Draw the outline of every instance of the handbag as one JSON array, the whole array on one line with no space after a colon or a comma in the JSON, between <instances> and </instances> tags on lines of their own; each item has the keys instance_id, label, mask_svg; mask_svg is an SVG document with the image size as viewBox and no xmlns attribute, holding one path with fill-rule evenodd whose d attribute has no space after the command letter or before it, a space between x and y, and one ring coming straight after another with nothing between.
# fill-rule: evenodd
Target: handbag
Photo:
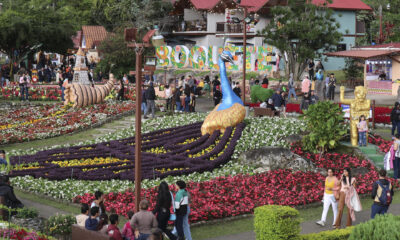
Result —
<instances>
[{"instance_id":1,"label":"handbag","mask_svg":"<svg viewBox=\"0 0 400 240\"><path fill-rule=\"evenodd\" d=\"M175 213L176 209L175 211L174 198L172 192L170 191L172 201L173 209L173 213L171 214L170 215L169 221L175 221L176 219L176 215Z\"/></svg>"},{"instance_id":2,"label":"handbag","mask_svg":"<svg viewBox=\"0 0 400 240\"><path fill-rule=\"evenodd\" d=\"M340 188L337 183L337 178L335 181L335 186L333 191L335 200L338 201L340 198Z\"/></svg>"}]
</instances>

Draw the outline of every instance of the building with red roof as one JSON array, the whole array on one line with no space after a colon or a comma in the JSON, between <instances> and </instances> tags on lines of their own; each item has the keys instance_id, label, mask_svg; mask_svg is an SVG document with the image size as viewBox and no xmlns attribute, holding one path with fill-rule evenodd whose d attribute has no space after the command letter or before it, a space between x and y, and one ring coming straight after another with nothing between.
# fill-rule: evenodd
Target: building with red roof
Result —
<instances>
[{"instance_id":1,"label":"building with red roof","mask_svg":"<svg viewBox=\"0 0 400 240\"><path fill-rule=\"evenodd\" d=\"M235 0L165 0L173 3L174 9L172 14L176 20L168 27L162 29L170 29L170 34L167 43L172 46L180 44L185 45L214 46L223 46L227 44L231 44L239 46L243 45L243 26L242 21L244 18L243 8L245 7L252 19L251 23L247 25L247 44L250 46L264 46L263 38L256 34L266 27L272 17L270 11L272 7L279 5L286 5L288 0L242 0L238 5ZM358 11L373 10L361 0L333 0L327 6L335 11L334 15L340 26L339 31L343 33L343 41L338 45L338 49L346 50L356 45L356 38L364 35L365 31L364 23L357 21L357 15ZM336 70L344 67L344 60L336 58L329 58L329 60L323 63L326 70ZM323 5L325 0L311 0L314 5Z\"/></svg>"}]
</instances>

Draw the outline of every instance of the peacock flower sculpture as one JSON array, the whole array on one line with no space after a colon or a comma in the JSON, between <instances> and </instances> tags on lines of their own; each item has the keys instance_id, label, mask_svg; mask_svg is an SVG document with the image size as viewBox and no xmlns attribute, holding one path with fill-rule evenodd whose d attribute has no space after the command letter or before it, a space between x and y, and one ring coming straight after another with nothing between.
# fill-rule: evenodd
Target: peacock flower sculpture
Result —
<instances>
[{"instance_id":1,"label":"peacock flower sculpture","mask_svg":"<svg viewBox=\"0 0 400 240\"><path fill-rule=\"evenodd\" d=\"M74 107L82 107L90 105L97 104L103 102L105 98L110 92L113 88L115 83L115 79L113 74L110 74L109 81L105 85L99 86L94 86L86 85L75 83L69 84L66 86L64 91L65 97L64 105L69 105L67 104L72 103Z\"/></svg>"},{"instance_id":2,"label":"peacock flower sculpture","mask_svg":"<svg viewBox=\"0 0 400 240\"><path fill-rule=\"evenodd\" d=\"M244 120L246 112L242 101L233 91L227 77L225 62L233 63L233 59L231 53L228 51L223 51L219 58L218 63L220 71L220 75L223 98L222 99L222 103L218 104L210 114L206 117L202 126L201 131L203 135L208 134L212 135L213 131L220 130L223 134L226 128L235 126Z\"/></svg>"}]
</instances>

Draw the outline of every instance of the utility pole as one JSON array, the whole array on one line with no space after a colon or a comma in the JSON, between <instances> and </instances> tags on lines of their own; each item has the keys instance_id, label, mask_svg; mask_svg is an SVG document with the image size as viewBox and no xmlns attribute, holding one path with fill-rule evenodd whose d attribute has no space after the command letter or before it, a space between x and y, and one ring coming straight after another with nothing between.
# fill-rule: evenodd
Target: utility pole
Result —
<instances>
[{"instance_id":1,"label":"utility pole","mask_svg":"<svg viewBox=\"0 0 400 240\"><path fill-rule=\"evenodd\" d=\"M245 102L246 96L245 98L246 92L246 53L247 41L246 43L247 37L247 24L245 19L247 18L247 8L245 7L243 7L244 11L243 28L243 66L243 84L242 82L243 87L243 91L242 98L243 104L245 104Z\"/></svg>"},{"instance_id":2,"label":"utility pole","mask_svg":"<svg viewBox=\"0 0 400 240\"><path fill-rule=\"evenodd\" d=\"M380 25L379 30L379 44L382 44L384 40L383 34L382 23L382 5L380 5L379 8L379 27Z\"/></svg>"}]
</instances>

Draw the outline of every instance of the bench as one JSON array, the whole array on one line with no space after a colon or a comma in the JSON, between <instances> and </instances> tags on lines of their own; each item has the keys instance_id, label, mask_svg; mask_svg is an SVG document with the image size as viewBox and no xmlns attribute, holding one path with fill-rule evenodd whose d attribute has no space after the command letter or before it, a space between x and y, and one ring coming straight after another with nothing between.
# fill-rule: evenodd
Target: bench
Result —
<instances>
[{"instance_id":1,"label":"bench","mask_svg":"<svg viewBox=\"0 0 400 240\"><path fill-rule=\"evenodd\" d=\"M274 117L275 115L273 111L271 110L273 109L268 108L254 107L254 115L257 117L265 116ZM277 112L277 116L279 116L279 112Z\"/></svg>"},{"instance_id":2,"label":"bench","mask_svg":"<svg viewBox=\"0 0 400 240\"><path fill-rule=\"evenodd\" d=\"M72 227L72 240L82 240L86 239L95 240L113 240L113 238L105 234L100 233L100 232L88 230L76 224L73 224Z\"/></svg>"}]
</instances>

